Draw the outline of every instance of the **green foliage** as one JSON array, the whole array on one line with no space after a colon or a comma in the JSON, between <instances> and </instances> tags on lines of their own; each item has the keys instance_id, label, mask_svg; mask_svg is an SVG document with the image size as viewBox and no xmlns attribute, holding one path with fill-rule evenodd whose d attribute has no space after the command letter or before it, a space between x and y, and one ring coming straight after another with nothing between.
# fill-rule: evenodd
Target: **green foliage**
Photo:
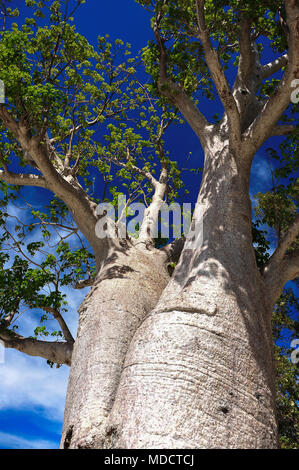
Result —
<instances>
[{"instance_id":1,"label":"green foliage","mask_svg":"<svg viewBox=\"0 0 299 470\"><path fill-rule=\"evenodd\" d=\"M0 242L0 320L4 320L7 315L14 314L12 326L16 326L20 317L27 311L33 309L42 312L41 321L51 319L53 310L61 313L65 312L67 308L66 296L63 289L68 286L74 286L78 281L86 276L93 276L95 269L94 257L88 248L83 245L77 229L73 224L64 204L54 198L42 212L34 209L26 203L24 208L14 204L19 195L5 184L1 183L4 198L0 202L0 225L1 229ZM44 330L39 327L35 330L34 335L53 336L57 337L61 336L61 332ZM26 221L19 219L19 212L26 211ZM10 216L9 212L18 213Z\"/></svg>"},{"instance_id":2,"label":"green foliage","mask_svg":"<svg viewBox=\"0 0 299 470\"><path fill-rule=\"evenodd\" d=\"M144 171L151 169L156 176L161 168L161 161L169 161L172 192L168 198L175 197L181 186L180 173L166 150L162 157L160 149L164 142L162 126L166 129L170 123L180 121L175 111L165 104L160 109L149 95L150 86L141 84L137 77L136 68L139 59L131 57L130 46L118 39L111 43L108 37L99 36L96 48L89 44L85 37L76 32L71 14L81 2L66 2L69 6L74 3L73 11L64 10L58 1L34 2L28 1L27 5L33 9L33 16L22 25L14 23L0 33L0 78L5 82L7 107L17 120L21 119L33 135L38 134L45 125L55 147L56 154L64 164L67 154L71 166L84 188L97 202L112 198L116 201L120 190L129 195L130 191L142 199L150 197L153 188L141 177L133 175L132 166L137 164ZM5 128L0 126L0 159L7 164L14 163L17 156L20 165L28 165L17 142ZM94 183L100 179L104 186L103 194L99 195ZM41 25L39 18L45 18Z\"/></svg>"},{"instance_id":3,"label":"green foliage","mask_svg":"<svg viewBox=\"0 0 299 470\"><path fill-rule=\"evenodd\" d=\"M214 85L206 66L202 45L198 38L198 27L195 0L136 0L143 6L152 13L152 28L158 27L163 42L167 51L167 70L168 76L183 87L186 93L199 100L204 96L211 100L215 99ZM287 48L286 36L278 17L278 10L283 18L285 14L282 0L255 2L250 0L244 1L206 0L205 5L205 15L207 28L210 34L212 46L217 51L224 70L237 64L239 55L238 44L239 33L242 27L242 21L246 18L250 18L255 35L259 38L258 49L261 54L266 44L275 51L282 52ZM151 40L143 50L143 60L147 71L153 78L151 92L158 94L159 62L159 51L156 43ZM274 78L263 85L260 91L261 95L272 95L278 80Z\"/></svg>"},{"instance_id":4,"label":"green foliage","mask_svg":"<svg viewBox=\"0 0 299 470\"><path fill-rule=\"evenodd\" d=\"M259 269L263 268L269 258L269 252L270 244L267 238L267 232L258 228L262 222L256 220L252 225L252 234L254 249L255 249L256 261Z\"/></svg>"},{"instance_id":5,"label":"green foliage","mask_svg":"<svg viewBox=\"0 0 299 470\"><path fill-rule=\"evenodd\" d=\"M67 1L64 6L58 1L26 2L29 15L23 25L13 21L18 15L5 7L6 21L0 34L0 77L5 83L7 110L35 136L45 128L61 165L68 164L83 188L95 202L106 201L116 204L120 194L125 193L129 201L150 201L153 189L144 176L132 170L137 165L143 172L149 171L158 178L163 164L169 166L169 189L167 197L170 202L177 197L182 187L178 164L172 160L165 146L165 132L170 124L180 122L176 111L164 104L160 108L149 92L149 86L140 82L136 68L141 59L132 57L129 45L118 39L111 43L108 36L99 36L95 47L76 31L72 16L82 1ZM41 208L27 201L26 190L0 182L1 199L0 206L1 244L1 318L14 311L14 326L19 316L30 307L42 311L41 319L45 320L45 309L50 319L50 308L64 313L66 307L65 288L95 274L95 260L90 248L78 230L65 204L55 196L42 195L49 203ZM14 136L0 124L0 164L28 167L28 162ZM34 335L52 335L39 326Z\"/></svg>"}]
</instances>

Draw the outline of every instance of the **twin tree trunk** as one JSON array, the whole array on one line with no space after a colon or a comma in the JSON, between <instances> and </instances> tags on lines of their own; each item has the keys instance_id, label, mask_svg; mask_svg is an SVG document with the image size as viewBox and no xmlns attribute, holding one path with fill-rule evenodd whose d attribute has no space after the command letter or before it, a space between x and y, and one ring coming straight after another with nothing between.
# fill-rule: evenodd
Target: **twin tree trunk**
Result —
<instances>
[{"instance_id":1,"label":"twin tree trunk","mask_svg":"<svg viewBox=\"0 0 299 470\"><path fill-rule=\"evenodd\" d=\"M273 345L271 325L271 306L267 303L263 281L256 264L251 235L251 205L249 197L249 165L241 164L243 159L230 153L228 143L217 140L206 152L203 179L193 220L202 221L202 233L193 240L188 238L173 276L169 281L165 258L161 252L127 245L120 250L113 252L100 272L93 288L80 308L78 333L73 355L67 396L64 427L61 446L66 448L274 448L278 446L277 426L275 412L275 372L273 364Z\"/></svg>"}]
</instances>

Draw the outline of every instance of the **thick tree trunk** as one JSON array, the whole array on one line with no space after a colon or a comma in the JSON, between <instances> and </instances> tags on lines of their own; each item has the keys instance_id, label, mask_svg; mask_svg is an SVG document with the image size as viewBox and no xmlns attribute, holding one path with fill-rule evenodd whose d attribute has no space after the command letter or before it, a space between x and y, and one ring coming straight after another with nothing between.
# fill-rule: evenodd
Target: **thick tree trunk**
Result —
<instances>
[{"instance_id":1,"label":"thick tree trunk","mask_svg":"<svg viewBox=\"0 0 299 470\"><path fill-rule=\"evenodd\" d=\"M275 410L275 388L271 315L265 299L263 280L257 268L251 237L251 206L248 194L249 178L249 167L229 151L227 142L217 140L206 152L205 169L194 220L202 220L203 233L194 242L187 240L178 265L168 286L164 260L151 252L143 252L133 249L115 254L102 270L94 287L81 308L78 335L74 350L67 398L62 447L133 448L272 448L278 446Z\"/></svg>"},{"instance_id":2,"label":"thick tree trunk","mask_svg":"<svg viewBox=\"0 0 299 470\"><path fill-rule=\"evenodd\" d=\"M106 430L107 418L112 407L128 347L135 332L147 313L153 309L169 279L164 255L156 250L141 249L143 245L138 248L126 246L119 250L114 250L108 258L100 272L92 289L85 299L79 311L79 324L76 342L74 348L66 401L65 416L63 432L61 443L61 448L102 448Z\"/></svg>"},{"instance_id":3,"label":"thick tree trunk","mask_svg":"<svg viewBox=\"0 0 299 470\"><path fill-rule=\"evenodd\" d=\"M249 169L237 161L225 146L220 150L207 151L204 176L195 216L203 221L202 243L193 246L187 241L179 263L172 278L155 309L140 326L130 346L110 419L111 431L107 439L107 446L125 448L274 448L278 445L275 405L275 385L273 359L273 344L271 328L271 313L266 306L262 277L257 269L251 236L251 206L248 194Z\"/></svg>"}]
</instances>

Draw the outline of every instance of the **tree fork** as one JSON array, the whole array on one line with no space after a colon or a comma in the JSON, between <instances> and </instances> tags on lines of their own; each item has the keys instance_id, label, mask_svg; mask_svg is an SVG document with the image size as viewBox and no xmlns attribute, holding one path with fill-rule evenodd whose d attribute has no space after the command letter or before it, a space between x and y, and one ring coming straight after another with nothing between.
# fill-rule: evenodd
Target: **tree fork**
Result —
<instances>
[{"instance_id":1,"label":"tree fork","mask_svg":"<svg viewBox=\"0 0 299 470\"><path fill-rule=\"evenodd\" d=\"M106 445L115 448L277 448L278 442L275 403L275 377L273 359L273 344L271 324L271 312L265 302L265 291L262 277L257 267L252 243L251 228L251 206L249 196L244 187L248 184L248 168L238 168L234 161L234 155L227 150L207 152L202 185L194 217L204 220L202 245L192 246L186 241L181 257L173 276L153 311L144 320L134 336L127 355L116 397L109 421L113 433L106 436ZM216 192L210 189L216 185L220 189Z\"/></svg>"}]
</instances>

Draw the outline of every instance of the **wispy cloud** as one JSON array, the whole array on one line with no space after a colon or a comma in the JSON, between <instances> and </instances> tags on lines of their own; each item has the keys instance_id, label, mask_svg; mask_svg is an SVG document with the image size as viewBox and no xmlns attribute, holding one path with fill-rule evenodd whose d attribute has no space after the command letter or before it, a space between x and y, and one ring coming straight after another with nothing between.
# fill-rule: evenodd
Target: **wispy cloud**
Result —
<instances>
[{"instance_id":1,"label":"wispy cloud","mask_svg":"<svg viewBox=\"0 0 299 470\"><path fill-rule=\"evenodd\" d=\"M5 449L57 449L57 442L33 438L24 437L8 433L0 432L0 448Z\"/></svg>"},{"instance_id":2,"label":"wispy cloud","mask_svg":"<svg viewBox=\"0 0 299 470\"><path fill-rule=\"evenodd\" d=\"M62 426L69 369L66 365L58 369L49 367L44 359L27 356L20 352L10 349L5 349L5 362L0 365L0 412L12 412L14 413L28 411L38 420L40 416L49 421L49 428L52 427L51 423L56 423L55 428L60 429ZM31 439L29 428L27 437L22 430L18 436L16 428L16 433L5 433L0 423L0 448L27 449L57 448L60 443L47 440L47 428L44 434L45 438ZM76 291L70 288L65 288L69 303L69 312L65 313L65 318L74 336L76 335L78 314L77 310L88 290ZM20 319L20 333L26 336L32 334L39 321L39 313L35 311L27 311ZM55 320L51 321L49 326L57 327Z\"/></svg>"},{"instance_id":3,"label":"wispy cloud","mask_svg":"<svg viewBox=\"0 0 299 470\"><path fill-rule=\"evenodd\" d=\"M43 359L27 357L16 351L12 350L5 350L5 363L0 365L0 410L11 409L18 410L38 410L48 419L55 421L61 421L63 417L65 398L69 370L65 365L59 369L51 369Z\"/></svg>"}]
</instances>

